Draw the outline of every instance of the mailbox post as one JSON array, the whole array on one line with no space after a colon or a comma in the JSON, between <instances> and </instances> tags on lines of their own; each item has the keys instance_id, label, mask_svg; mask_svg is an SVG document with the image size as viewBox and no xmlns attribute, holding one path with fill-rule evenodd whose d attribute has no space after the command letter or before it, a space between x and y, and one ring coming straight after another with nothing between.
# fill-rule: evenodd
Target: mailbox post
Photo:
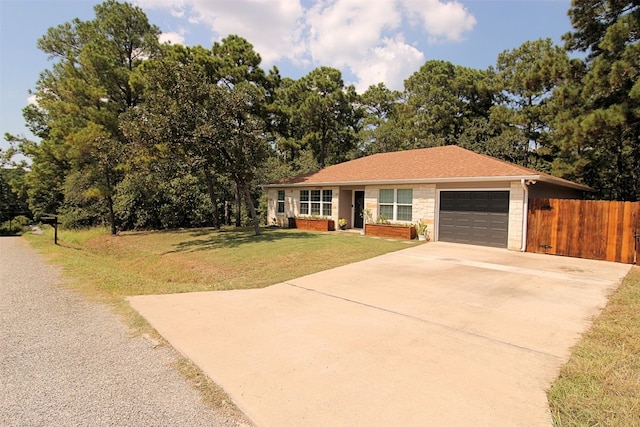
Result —
<instances>
[{"instance_id":1,"label":"mailbox post","mask_svg":"<svg viewBox=\"0 0 640 427\"><path fill-rule=\"evenodd\" d=\"M54 227L54 244L57 245L57 227L58 223L57 216L45 216L40 218L40 219L43 224L47 224L55 226Z\"/></svg>"}]
</instances>

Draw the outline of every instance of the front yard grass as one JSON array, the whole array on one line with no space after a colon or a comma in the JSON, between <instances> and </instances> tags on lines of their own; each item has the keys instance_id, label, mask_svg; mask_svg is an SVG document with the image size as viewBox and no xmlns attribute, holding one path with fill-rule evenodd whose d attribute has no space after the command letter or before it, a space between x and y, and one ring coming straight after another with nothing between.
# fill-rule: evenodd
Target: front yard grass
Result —
<instances>
[{"instance_id":1,"label":"front yard grass","mask_svg":"<svg viewBox=\"0 0 640 427\"><path fill-rule=\"evenodd\" d=\"M556 426L590 426L627 427L640 426L640 267L634 267L618 289L610 299L608 304L589 330L573 350L570 360L561 370L560 375L548 392L551 411Z\"/></svg>"},{"instance_id":2,"label":"front yard grass","mask_svg":"<svg viewBox=\"0 0 640 427\"><path fill-rule=\"evenodd\" d=\"M91 297L108 302L117 302L127 296L220 290L259 288L405 248L419 243L369 238L355 233L335 232L321 233L282 229L267 229L257 236L249 229L235 230L192 229L175 231L133 232L112 236L100 228L81 231L59 231L59 246L53 246L50 230L42 235L27 235L28 240L54 262L62 266L66 274L74 279L70 285Z\"/></svg>"}]
</instances>

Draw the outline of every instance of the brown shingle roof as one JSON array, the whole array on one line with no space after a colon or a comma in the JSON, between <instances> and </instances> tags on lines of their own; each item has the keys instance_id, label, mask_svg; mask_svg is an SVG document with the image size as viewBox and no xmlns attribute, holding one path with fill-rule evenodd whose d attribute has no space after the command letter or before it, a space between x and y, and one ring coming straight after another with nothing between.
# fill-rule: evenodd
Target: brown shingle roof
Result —
<instances>
[{"instance_id":1,"label":"brown shingle roof","mask_svg":"<svg viewBox=\"0 0 640 427\"><path fill-rule=\"evenodd\" d=\"M278 185L319 185L399 181L414 181L427 182L431 180L460 180L467 178L474 181L491 180L502 178L521 179L539 179L574 188L589 189L587 187L488 156L476 153L460 147L451 145L436 147L376 154L328 167L313 173L299 176L281 181Z\"/></svg>"}]
</instances>

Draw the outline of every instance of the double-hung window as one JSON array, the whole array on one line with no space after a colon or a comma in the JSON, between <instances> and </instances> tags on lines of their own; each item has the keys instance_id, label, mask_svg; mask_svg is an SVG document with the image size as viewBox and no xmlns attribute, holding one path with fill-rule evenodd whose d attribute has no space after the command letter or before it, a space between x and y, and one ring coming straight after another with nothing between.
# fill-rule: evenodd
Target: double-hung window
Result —
<instances>
[{"instance_id":1,"label":"double-hung window","mask_svg":"<svg viewBox=\"0 0 640 427\"><path fill-rule=\"evenodd\" d=\"M300 214L303 215L332 216L332 190L300 190Z\"/></svg>"},{"instance_id":2,"label":"double-hung window","mask_svg":"<svg viewBox=\"0 0 640 427\"><path fill-rule=\"evenodd\" d=\"M278 190L277 195L277 213L284 213L285 211L285 191L283 190Z\"/></svg>"},{"instance_id":3,"label":"double-hung window","mask_svg":"<svg viewBox=\"0 0 640 427\"><path fill-rule=\"evenodd\" d=\"M386 219L397 221L412 221L412 206L413 194L412 189L381 189L379 192L379 198L378 203L379 207L378 216L388 218Z\"/></svg>"},{"instance_id":4,"label":"double-hung window","mask_svg":"<svg viewBox=\"0 0 640 427\"><path fill-rule=\"evenodd\" d=\"M307 190L301 190L300 193L300 214L305 215L309 215L309 191Z\"/></svg>"}]
</instances>

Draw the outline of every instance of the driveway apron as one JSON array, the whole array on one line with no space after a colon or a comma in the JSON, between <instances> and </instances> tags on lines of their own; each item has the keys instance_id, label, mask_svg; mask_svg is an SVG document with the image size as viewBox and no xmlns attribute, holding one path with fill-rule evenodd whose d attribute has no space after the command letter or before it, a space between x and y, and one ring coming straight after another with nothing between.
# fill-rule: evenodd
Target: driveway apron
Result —
<instances>
[{"instance_id":1,"label":"driveway apron","mask_svg":"<svg viewBox=\"0 0 640 427\"><path fill-rule=\"evenodd\" d=\"M135 297L128 300L168 341L226 390L243 412L259 426L430 426L542 426L551 424L546 392L575 344L630 269L629 265L515 252L498 249L442 243L429 243L350 265L314 274L262 289Z\"/></svg>"}]
</instances>

